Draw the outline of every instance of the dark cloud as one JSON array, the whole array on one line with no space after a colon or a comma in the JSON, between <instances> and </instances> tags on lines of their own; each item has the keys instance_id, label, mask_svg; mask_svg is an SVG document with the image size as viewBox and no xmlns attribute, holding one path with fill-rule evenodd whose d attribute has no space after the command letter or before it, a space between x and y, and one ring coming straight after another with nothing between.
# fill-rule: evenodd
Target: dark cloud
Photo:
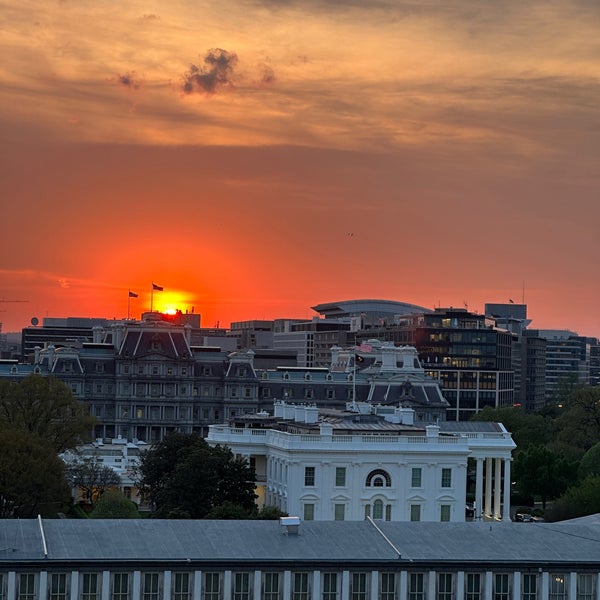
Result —
<instances>
[{"instance_id":1,"label":"dark cloud","mask_svg":"<svg viewBox=\"0 0 600 600\"><path fill-rule=\"evenodd\" d=\"M132 89L139 89L139 83L136 78L135 72L131 71L124 74L118 74L118 82L123 85Z\"/></svg>"},{"instance_id":2,"label":"dark cloud","mask_svg":"<svg viewBox=\"0 0 600 600\"><path fill-rule=\"evenodd\" d=\"M261 76L260 83L263 85L269 85L274 83L276 79L274 70L268 65L261 65Z\"/></svg>"},{"instance_id":3,"label":"dark cloud","mask_svg":"<svg viewBox=\"0 0 600 600\"><path fill-rule=\"evenodd\" d=\"M205 65L201 67L191 64L190 68L184 75L183 91L188 94L197 90L210 94L214 93L219 89L226 86L233 86L234 68L237 64L238 58L236 54L222 49L217 48L208 51L203 60Z\"/></svg>"}]
</instances>

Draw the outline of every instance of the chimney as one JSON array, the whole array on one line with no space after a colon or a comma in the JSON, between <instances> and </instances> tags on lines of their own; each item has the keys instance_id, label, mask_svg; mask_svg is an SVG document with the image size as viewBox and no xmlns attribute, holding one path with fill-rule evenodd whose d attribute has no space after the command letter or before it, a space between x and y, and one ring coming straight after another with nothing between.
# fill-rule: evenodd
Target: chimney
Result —
<instances>
[{"instance_id":1,"label":"chimney","mask_svg":"<svg viewBox=\"0 0 600 600\"><path fill-rule=\"evenodd\" d=\"M284 533L287 533L287 535L297 535L300 523L300 518L296 516L289 516L287 517L280 517L280 525L285 528Z\"/></svg>"}]
</instances>

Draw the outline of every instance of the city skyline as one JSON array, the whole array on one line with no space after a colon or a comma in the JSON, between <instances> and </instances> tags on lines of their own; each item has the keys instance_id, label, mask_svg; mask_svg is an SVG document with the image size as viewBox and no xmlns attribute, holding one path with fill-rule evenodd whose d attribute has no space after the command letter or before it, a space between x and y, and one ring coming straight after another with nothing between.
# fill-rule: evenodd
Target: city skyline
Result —
<instances>
[{"instance_id":1,"label":"city skyline","mask_svg":"<svg viewBox=\"0 0 600 600\"><path fill-rule=\"evenodd\" d=\"M600 291L595 265L599 255L600 115L598 108L600 7L579 0L492 5L460 0L449 4L398 2L332 4L324 0L303 3L243 2L106 2L91 7L70 2L5 1L1 46L4 59L0 71L0 190L4 212L0 224L0 318L4 332L19 330L35 318L77 316L127 318L130 289L132 318L149 309L152 281L165 289L153 295L156 309L177 308L201 313L204 327L250 319L311 318L315 304L354 298L396 299L427 307L466 307L481 314L485 303L526 302L533 329L569 329L582 335L600 337L597 301Z\"/></svg>"}]
</instances>

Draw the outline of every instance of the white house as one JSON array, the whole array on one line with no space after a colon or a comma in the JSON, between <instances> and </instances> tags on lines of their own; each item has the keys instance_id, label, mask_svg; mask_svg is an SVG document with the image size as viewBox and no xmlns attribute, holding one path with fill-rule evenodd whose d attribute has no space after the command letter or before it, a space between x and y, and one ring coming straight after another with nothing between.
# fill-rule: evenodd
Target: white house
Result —
<instances>
[{"instance_id":1,"label":"white house","mask_svg":"<svg viewBox=\"0 0 600 600\"><path fill-rule=\"evenodd\" d=\"M240 417L226 425L211 425L207 439L208 443L227 445L237 455L245 456L255 468L260 502L308 520L362 520L366 517L390 521L465 521L465 513L469 459L473 459L476 479L475 519L510 520L510 469L511 453L515 446L511 436L501 424L440 422L434 425L415 422L413 409L350 402L345 411L275 402L273 415L263 414Z\"/></svg>"}]
</instances>

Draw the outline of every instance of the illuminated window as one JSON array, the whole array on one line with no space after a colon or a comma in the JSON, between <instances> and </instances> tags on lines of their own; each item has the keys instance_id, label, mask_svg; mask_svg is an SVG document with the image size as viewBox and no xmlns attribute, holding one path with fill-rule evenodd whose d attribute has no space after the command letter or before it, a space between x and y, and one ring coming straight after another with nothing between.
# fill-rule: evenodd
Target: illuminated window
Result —
<instances>
[{"instance_id":1,"label":"illuminated window","mask_svg":"<svg viewBox=\"0 0 600 600\"><path fill-rule=\"evenodd\" d=\"M549 600L565 600L567 596L567 589L566 574L561 574L554 573L550 574L549 581Z\"/></svg>"}]
</instances>

